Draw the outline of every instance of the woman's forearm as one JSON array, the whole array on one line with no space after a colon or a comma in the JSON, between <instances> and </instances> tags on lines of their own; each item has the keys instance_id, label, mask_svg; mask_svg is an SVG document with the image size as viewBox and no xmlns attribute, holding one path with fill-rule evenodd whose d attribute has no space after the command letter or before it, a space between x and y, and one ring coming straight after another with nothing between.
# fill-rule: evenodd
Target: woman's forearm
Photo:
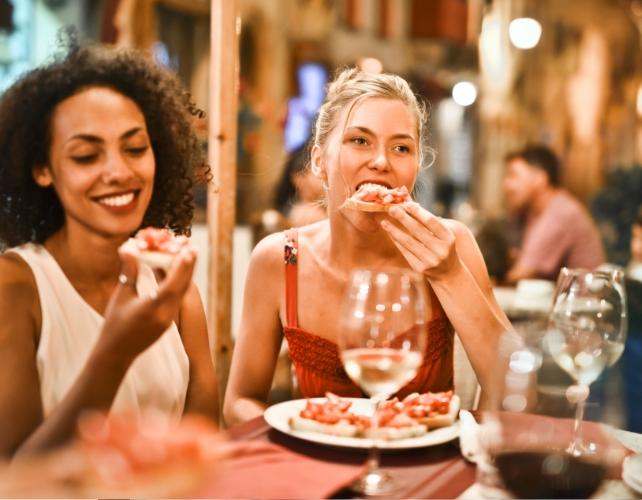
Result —
<instances>
[{"instance_id":1,"label":"woman's forearm","mask_svg":"<svg viewBox=\"0 0 642 500\"><path fill-rule=\"evenodd\" d=\"M439 280L431 280L431 285L442 306L455 330L459 335L482 388L487 390L492 376L491 371L497 358L499 338L510 325L505 316L494 309L466 266L462 263L454 272Z\"/></svg>"},{"instance_id":2,"label":"woman's forearm","mask_svg":"<svg viewBox=\"0 0 642 500\"><path fill-rule=\"evenodd\" d=\"M94 352L89 358L83 369L71 388L56 408L45 419L42 423L21 446L16 453L16 457L28 455L61 445L74 435L79 416L85 411L89 410L106 411L110 409L121 383L124 378L131 363L120 360L111 360Z\"/></svg>"},{"instance_id":3,"label":"woman's forearm","mask_svg":"<svg viewBox=\"0 0 642 500\"><path fill-rule=\"evenodd\" d=\"M236 400L225 405L225 422L228 427L237 424L247 421L262 415L267 407L266 403L256 399L246 398L237 398Z\"/></svg>"}]
</instances>

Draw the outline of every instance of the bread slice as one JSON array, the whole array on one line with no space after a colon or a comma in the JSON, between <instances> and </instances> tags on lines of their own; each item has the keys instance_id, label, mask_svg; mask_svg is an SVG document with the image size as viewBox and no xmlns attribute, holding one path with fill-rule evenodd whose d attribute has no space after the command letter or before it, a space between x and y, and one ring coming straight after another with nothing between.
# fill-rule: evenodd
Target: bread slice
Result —
<instances>
[{"instance_id":1,"label":"bread slice","mask_svg":"<svg viewBox=\"0 0 642 500\"><path fill-rule=\"evenodd\" d=\"M382 204L374 202L366 202L352 198L348 198L346 201L346 206L360 211L367 212L387 212L392 205L393 204Z\"/></svg>"},{"instance_id":2,"label":"bread slice","mask_svg":"<svg viewBox=\"0 0 642 500\"><path fill-rule=\"evenodd\" d=\"M395 188L389 188L385 186L373 183L366 182L361 185L356 193L346 200L346 206L365 212L387 212L390 207L410 202L411 199L406 187L402 186Z\"/></svg>"},{"instance_id":3,"label":"bread slice","mask_svg":"<svg viewBox=\"0 0 642 500\"><path fill-rule=\"evenodd\" d=\"M290 429L298 431L320 433L334 436L349 437L357 437L360 432L358 425L351 424L346 421L342 420L334 424L330 424L322 423L316 420L305 418L297 415L289 418Z\"/></svg>"},{"instance_id":4,"label":"bread slice","mask_svg":"<svg viewBox=\"0 0 642 500\"><path fill-rule=\"evenodd\" d=\"M411 438L422 436L427 433L428 429L426 425L420 424L403 427L379 427L376 429L368 429L364 431L363 436L369 438L374 438L388 441Z\"/></svg>"},{"instance_id":5,"label":"bread slice","mask_svg":"<svg viewBox=\"0 0 642 500\"><path fill-rule=\"evenodd\" d=\"M460 399L457 395L453 395L450 401L448 413L429 416L419 418L415 418L415 420L431 429L450 426L454 423L458 415L460 407Z\"/></svg>"}]
</instances>

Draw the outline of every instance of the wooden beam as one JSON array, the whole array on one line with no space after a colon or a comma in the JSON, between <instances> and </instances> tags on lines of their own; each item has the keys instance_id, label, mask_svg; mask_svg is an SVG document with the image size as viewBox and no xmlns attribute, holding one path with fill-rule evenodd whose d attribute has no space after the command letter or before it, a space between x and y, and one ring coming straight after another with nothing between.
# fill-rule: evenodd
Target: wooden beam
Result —
<instances>
[{"instance_id":1,"label":"wooden beam","mask_svg":"<svg viewBox=\"0 0 642 500\"><path fill-rule=\"evenodd\" d=\"M210 241L208 317L219 385L219 398L222 402L227 382L232 349L231 326L232 241L235 222L236 174L236 150L239 58L238 54L240 22L238 12L238 0L211 0L210 124L209 129L209 159L213 172L214 182L208 194L207 215Z\"/></svg>"}]
</instances>

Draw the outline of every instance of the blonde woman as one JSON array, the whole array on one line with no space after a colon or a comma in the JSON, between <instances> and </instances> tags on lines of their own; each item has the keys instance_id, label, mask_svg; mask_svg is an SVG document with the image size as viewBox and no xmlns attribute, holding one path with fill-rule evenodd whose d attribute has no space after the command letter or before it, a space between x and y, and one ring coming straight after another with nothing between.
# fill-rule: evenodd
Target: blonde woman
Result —
<instances>
[{"instance_id":1,"label":"blonde woman","mask_svg":"<svg viewBox=\"0 0 642 500\"><path fill-rule=\"evenodd\" d=\"M460 336L482 388L488 385L499 335L510 324L494 299L485 264L471 231L458 222L438 218L415 203L394 207L384 215L358 211L346 204L346 200L365 182L412 190L423 161L422 147L426 120L425 112L405 80L392 74L372 74L348 69L341 72L330 85L316 123L311 154L311 171L323 180L327 191L328 219L298 229L270 235L259 243L253 252L246 282L243 312L224 405L224 414L228 424L253 418L264 411L282 338L286 338L302 395L306 397L322 396L327 390L343 396L362 396L360 389L348 378L342 367L337 348L339 329L336 313L339 309L351 269L364 266L398 266L415 270L424 276L426 289L432 304L427 330L428 341L423 364L416 378L400 391L400 396L416 391L439 391L453 388L453 331Z\"/></svg>"}]
</instances>

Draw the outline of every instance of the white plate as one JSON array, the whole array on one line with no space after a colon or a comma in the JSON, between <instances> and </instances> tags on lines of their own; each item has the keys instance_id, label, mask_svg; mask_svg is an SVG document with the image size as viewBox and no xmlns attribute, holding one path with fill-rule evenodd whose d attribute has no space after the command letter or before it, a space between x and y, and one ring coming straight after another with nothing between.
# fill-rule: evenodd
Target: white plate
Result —
<instances>
[{"instance_id":1,"label":"white plate","mask_svg":"<svg viewBox=\"0 0 642 500\"><path fill-rule=\"evenodd\" d=\"M279 403L268 408L264 414L264 418L270 426L288 435L316 443L333 446L366 449L371 447L373 441L368 438L334 436L320 433L292 430L289 425L289 418L298 414L306 405L306 398ZM393 450L424 447L438 445L453 440L459 436L459 424L457 420L453 425L432 430L422 436L411 438L387 441L381 440L377 441L378 448ZM372 415L372 404L368 399L358 398L344 398L352 402L351 410L356 414ZM314 402L324 402L327 398L310 398Z\"/></svg>"}]
</instances>

